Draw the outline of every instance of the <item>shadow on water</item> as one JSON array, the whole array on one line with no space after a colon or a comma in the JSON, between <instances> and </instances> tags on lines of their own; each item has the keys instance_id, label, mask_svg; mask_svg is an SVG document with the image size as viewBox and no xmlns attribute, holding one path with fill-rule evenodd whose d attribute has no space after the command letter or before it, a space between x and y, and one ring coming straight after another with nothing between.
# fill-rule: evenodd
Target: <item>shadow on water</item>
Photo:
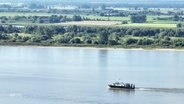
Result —
<instances>
[{"instance_id":1,"label":"shadow on water","mask_svg":"<svg viewBox=\"0 0 184 104\"><path fill-rule=\"evenodd\" d=\"M123 93L128 94L134 94L135 90L133 89L127 89L113 88L109 88L109 91L113 93L119 94Z\"/></svg>"},{"instance_id":2,"label":"shadow on water","mask_svg":"<svg viewBox=\"0 0 184 104\"><path fill-rule=\"evenodd\" d=\"M99 66L102 67L106 67L108 64L108 51L106 50L99 50L99 54L98 52L99 56Z\"/></svg>"},{"instance_id":3,"label":"shadow on water","mask_svg":"<svg viewBox=\"0 0 184 104\"><path fill-rule=\"evenodd\" d=\"M134 90L137 91L143 91L156 92L170 93L179 93L184 94L184 88L158 88L144 87L138 87Z\"/></svg>"}]
</instances>

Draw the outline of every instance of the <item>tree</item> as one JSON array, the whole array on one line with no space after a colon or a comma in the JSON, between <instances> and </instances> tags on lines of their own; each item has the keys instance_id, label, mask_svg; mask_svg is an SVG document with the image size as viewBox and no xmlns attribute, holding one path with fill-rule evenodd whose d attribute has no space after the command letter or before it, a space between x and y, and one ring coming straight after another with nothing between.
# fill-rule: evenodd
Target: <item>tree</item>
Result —
<instances>
[{"instance_id":1,"label":"tree","mask_svg":"<svg viewBox=\"0 0 184 104\"><path fill-rule=\"evenodd\" d=\"M177 29L176 32L176 36L179 37L183 37L184 35L184 30L182 29Z\"/></svg>"},{"instance_id":2,"label":"tree","mask_svg":"<svg viewBox=\"0 0 184 104\"><path fill-rule=\"evenodd\" d=\"M92 40L90 39L86 39L85 43L88 44L92 44Z\"/></svg>"},{"instance_id":3,"label":"tree","mask_svg":"<svg viewBox=\"0 0 184 104\"><path fill-rule=\"evenodd\" d=\"M31 40L33 42L40 43L41 41L39 37L32 37Z\"/></svg>"},{"instance_id":4,"label":"tree","mask_svg":"<svg viewBox=\"0 0 184 104\"><path fill-rule=\"evenodd\" d=\"M60 20L59 16L55 15L53 15L49 17L49 22L52 23L59 23L60 21Z\"/></svg>"},{"instance_id":5,"label":"tree","mask_svg":"<svg viewBox=\"0 0 184 104\"><path fill-rule=\"evenodd\" d=\"M29 40L31 38L27 36L23 36L25 37L22 37L22 41L25 42Z\"/></svg>"},{"instance_id":6,"label":"tree","mask_svg":"<svg viewBox=\"0 0 184 104\"><path fill-rule=\"evenodd\" d=\"M99 44L107 44L108 42L108 33L106 32L102 32L101 34L100 32L99 39Z\"/></svg>"},{"instance_id":7,"label":"tree","mask_svg":"<svg viewBox=\"0 0 184 104\"><path fill-rule=\"evenodd\" d=\"M4 34L0 34L0 39L7 40L8 39L8 35L3 33Z\"/></svg>"},{"instance_id":8,"label":"tree","mask_svg":"<svg viewBox=\"0 0 184 104\"><path fill-rule=\"evenodd\" d=\"M145 15L131 15L130 18L132 23L145 23L147 19L147 16Z\"/></svg>"},{"instance_id":9,"label":"tree","mask_svg":"<svg viewBox=\"0 0 184 104\"><path fill-rule=\"evenodd\" d=\"M171 39L167 36L166 35L162 41L161 40L161 45L164 46L168 47L169 46L172 44L171 41Z\"/></svg>"},{"instance_id":10,"label":"tree","mask_svg":"<svg viewBox=\"0 0 184 104\"><path fill-rule=\"evenodd\" d=\"M180 24L179 22L177 25L177 28L181 28L182 26L181 22Z\"/></svg>"},{"instance_id":11,"label":"tree","mask_svg":"<svg viewBox=\"0 0 184 104\"><path fill-rule=\"evenodd\" d=\"M44 20L40 18L38 18L38 23L44 23Z\"/></svg>"},{"instance_id":12,"label":"tree","mask_svg":"<svg viewBox=\"0 0 184 104\"><path fill-rule=\"evenodd\" d=\"M138 40L137 39L129 38L125 41L126 46L127 45L136 44Z\"/></svg>"},{"instance_id":13,"label":"tree","mask_svg":"<svg viewBox=\"0 0 184 104\"><path fill-rule=\"evenodd\" d=\"M118 42L115 40L109 40L108 43L110 45L118 45Z\"/></svg>"},{"instance_id":14,"label":"tree","mask_svg":"<svg viewBox=\"0 0 184 104\"><path fill-rule=\"evenodd\" d=\"M153 41L151 39L145 38L143 39L139 39L137 42L138 45L149 45L153 44Z\"/></svg>"},{"instance_id":15,"label":"tree","mask_svg":"<svg viewBox=\"0 0 184 104\"><path fill-rule=\"evenodd\" d=\"M128 21L122 21L122 24L128 24Z\"/></svg>"},{"instance_id":16,"label":"tree","mask_svg":"<svg viewBox=\"0 0 184 104\"><path fill-rule=\"evenodd\" d=\"M72 43L76 43L77 44L81 43L81 40L78 38L74 38L69 41Z\"/></svg>"},{"instance_id":17,"label":"tree","mask_svg":"<svg viewBox=\"0 0 184 104\"><path fill-rule=\"evenodd\" d=\"M72 19L74 21L82 21L82 20L81 16L74 15Z\"/></svg>"},{"instance_id":18,"label":"tree","mask_svg":"<svg viewBox=\"0 0 184 104\"><path fill-rule=\"evenodd\" d=\"M133 36L139 36L140 32L139 30L134 30L132 33Z\"/></svg>"},{"instance_id":19,"label":"tree","mask_svg":"<svg viewBox=\"0 0 184 104\"><path fill-rule=\"evenodd\" d=\"M180 17L178 15L174 15L173 20L174 21L179 21Z\"/></svg>"},{"instance_id":20,"label":"tree","mask_svg":"<svg viewBox=\"0 0 184 104\"><path fill-rule=\"evenodd\" d=\"M103 13L98 14L101 16L102 16L106 15Z\"/></svg>"}]
</instances>

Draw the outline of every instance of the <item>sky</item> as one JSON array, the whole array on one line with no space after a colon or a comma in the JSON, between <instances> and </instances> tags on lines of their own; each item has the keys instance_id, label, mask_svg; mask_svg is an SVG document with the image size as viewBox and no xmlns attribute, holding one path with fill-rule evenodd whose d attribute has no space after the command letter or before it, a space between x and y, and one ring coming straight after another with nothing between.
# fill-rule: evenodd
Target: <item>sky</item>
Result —
<instances>
[{"instance_id":1,"label":"sky","mask_svg":"<svg viewBox=\"0 0 184 104\"><path fill-rule=\"evenodd\" d=\"M41 0L44 1L62 1L60 2L64 1L62 2L68 2L66 1L71 2L71 1L74 2L118 2L131 1L129 2L134 1L148 1L146 2L153 1L184 1L184 0ZM39 0L0 0L1 1L5 1L3 2L10 1L41 1Z\"/></svg>"}]
</instances>

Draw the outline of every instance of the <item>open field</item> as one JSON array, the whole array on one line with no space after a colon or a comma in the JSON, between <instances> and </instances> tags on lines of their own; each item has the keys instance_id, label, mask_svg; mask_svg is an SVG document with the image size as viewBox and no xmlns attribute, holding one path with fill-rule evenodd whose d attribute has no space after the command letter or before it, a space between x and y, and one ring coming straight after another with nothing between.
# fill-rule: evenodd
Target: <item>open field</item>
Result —
<instances>
[{"instance_id":1,"label":"open field","mask_svg":"<svg viewBox=\"0 0 184 104\"><path fill-rule=\"evenodd\" d=\"M163 24L171 24L184 23L184 22L176 21L165 21L157 20L159 21L150 22L150 23Z\"/></svg>"},{"instance_id":2,"label":"open field","mask_svg":"<svg viewBox=\"0 0 184 104\"><path fill-rule=\"evenodd\" d=\"M146 27L163 28L176 28L176 24L180 22L174 21L170 21L158 20L154 20L159 17L162 18L166 17L170 17L172 16L164 15L157 16L155 15L148 15L147 18L147 23L130 23L130 18L130 17L111 16L111 17L104 16L92 15L81 15L81 17L85 17L86 18L98 20L99 21L87 21L75 22L57 23L42 24L38 23L19 22L11 23L6 23L9 24L28 25L84 25L101 26L117 26L134 27ZM18 16L46 16L57 15L61 15L66 16L72 18L73 14L63 14L45 13L39 13L35 12L31 13L32 12L28 13L12 12L0 12L0 16L11 16L9 17ZM126 21L124 20L129 21L129 23L127 24L121 24L121 21ZM104 21L105 20L107 21Z\"/></svg>"},{"instance_id":3,"label":"open field","mask_svg":"<svg viewBox=\"0 0 184 104\"><path fill-rule=\"evenodd\" d=\"M126 17L114 16L106 17L108 16L98 16L92 15L86 16L88 15L82 15L85 17L92 19L99 19L103 20L116 21L125 21L125 20L129 21L130 19L130 17Z\"/></svg>"},{"instance_id":4,"label":"open field","mask_svg":"<svg viewBox=\"0 0 184 104\"><path fill-rule=\"evenodd\" d=\"M128 24L123 24L118 26L131 27L148 27L161 28L176 28L176 24L162 24L148 23L132 23Z\"/></svg>"},{"instance_id":5,"label":"open field","mask_svg":"<svg viewBox=\"0 0 184 104\"><path fill-rule=\"evenodd\" d=\"M121 22L119 21L77 21L79 22L71 21L73 22L69 22L57 23L32 23L28 22L30 23L23 22L9 23L0 23L0 25L8 24L13 25L19 25L23 26L32 25L38 25L43 26L41 25L48 26L55 25L56 26L63 25L61 26L66 25L71 25L86 26L117 26L121 24Z\"/></svg>"},{"instance_id":6,"label":"open field","mask_svg":"<svg viewBox=\"0 0 184 104\"><path fill-rule=\"evenodd\" d=\"M176 24L161 24L157 23L159 24L151 23L133 23L125 24L121 24L121 22L117 21L84 21L80 22L72 22L62 23L52 24L55 25L86 25L101 26L115 26L130 27L146 27L161 28L176 28Z\"/></svg>"},{"instance_id":7,"label":"open field","mask_svg":"<svg viewBox=\"0 0 184 104\"><path fill-rule=\"evenodd\" d=\"M80 21L78 22L73 22L57 23L25 23L27 22L23 23L24 22L18 23L9 23L7 24L16 25L21 25L25 26L30 25L39 25L43 26L41 25L49 26L54 25L56 26L63 25L61 26L66 25L71 25L86 26L112 26L112 27L116 26L121 27L145 27L145 28L147 27L152 28L150 27L155 28L176 28L176 24L171 24L167 23L161 24L163 23L135 23L123 24L122 25L120 21Z\"/></svg>"},{"instance_id":8,"label":"open field","mask_svg":"<svg viewBox=\"0 0 184 104\"><path fill-rule=\"evenodd\" d=\"M58 24L57 22L57 25L89 25L102 26L111 26L116 25L122 23L118 21L82 21L80 22L72 22L60 23Z\"/></svg>"},{"instance_id":9,"label":"open field","mask_svg":"<svg viewBox=\"0 0 184 104\"><path fill-rule=\"evenodd\" d=\"M126 21L124 20L129 21L130 21L130 17L128 15L127 17L125 16L126 17L120 16L109 16L111 17L104 16L90 15L89 16L85 15L81 15L81 16L86 17L92 19L100 19L104 20L117 21ZM152 23L156 22L159 20L154 20L159 17L162 18L170 17L172 16L164 15L157 16L155 15L148 15L147 18L147 22L154 22ZM172 21L168 21L166 22L170 22ZM159 21L159 22L163 22L161 21ZM71 15L66 15L69 16Z\"/></svg>"},{"instance_id":10,"label":"open field","mask_svg":"<svg viewBox=\"0 0 184 104\"><path fill-rule=\"evenodd\" d=\"M62 14L48 13L39 13L35 12L31 13L33 12L27 13L13 12L0 12L0 16L6 16L10 17L19 16L46 16L57 15L61 15L71 17L74 15L72 14ZM110 17L103 16L91 15L82 15L80 16L87 18L85 17L92 19L96 19L109 20L116 21L129 20L129 17L112 17L114 16Z\"/></svg>"},{"instance_id":11,"label":"open field","mask_svg":"<svg viewBox=\"0 0 184 104\"><path fill-rule=\"evenodd\" d=\"M54 24L57 25L87 25L102 26L115 26L130 27L147 27L162 28L176 28L176 24L162 24L148 23L133 23L125 24L121 24L121 22L115 21L84 21L80 22L70 22L64 23Z\"/></svg>"},{"instance_id":12,"label":"open field","mask_svg":"<svg viewBox=\"0 0 184 104\"><path fill-rule=\"evenodd\" d=\"M16 16L46 16L57 15L61 15L71 17L75 14L62 14L50 13L46 13L42 12L44 13L34 12L23 13L19 12L0 12L0 16L7 16L11 17ZM82 15L80 16L87 18L85 17L92 19L100 19L104 20L117 21L121 21L125 20L129 21L130 19L130 17L114 16L107 17L107 16L90 15L89 15ZM164 15L156 16L148 15L147 18L148 23L150 21L155 21L153 20L158 17L162 18L165 17L169 17L171 16Z\"/></svg>"}]
</instances>

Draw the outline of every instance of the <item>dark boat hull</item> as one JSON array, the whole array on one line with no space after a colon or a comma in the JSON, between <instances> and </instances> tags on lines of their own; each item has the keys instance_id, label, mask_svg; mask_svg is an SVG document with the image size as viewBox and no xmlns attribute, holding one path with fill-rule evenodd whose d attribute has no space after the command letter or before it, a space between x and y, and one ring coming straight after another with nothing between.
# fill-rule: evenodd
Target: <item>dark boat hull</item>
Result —
<instances>
[{"instance_id":1,"label":"dark boat hull","mask_svg":"<svg viewBox=\"0 0 184 104\"><path fill-rule=\"evenodd\" d=\"M110 88L114 88L125 89L135 89L135 87L131 88L133 87L131 87L119 86L109 85Z\"/></svg>"}]
</instances>

